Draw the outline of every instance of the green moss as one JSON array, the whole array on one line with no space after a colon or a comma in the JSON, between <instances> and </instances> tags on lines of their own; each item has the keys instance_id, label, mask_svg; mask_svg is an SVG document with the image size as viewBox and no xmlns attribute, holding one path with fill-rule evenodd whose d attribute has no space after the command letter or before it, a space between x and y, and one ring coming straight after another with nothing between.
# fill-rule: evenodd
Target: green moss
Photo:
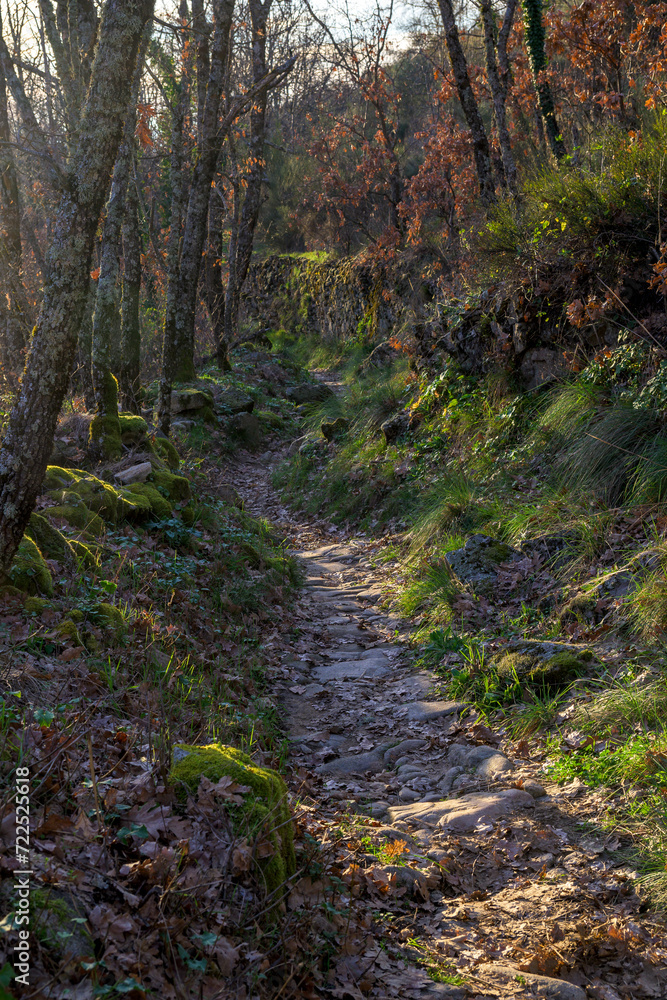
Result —
<instances>
[{"instance_id":1,"label":"green moss","mask_svg":"<svg viewBox=\"0 0 667 1000\"><path fill-rule=\"evenodd\" d=\"M145 443L148 435L148 425L142 417L134 414L121 413L118 417L119 424L122 443L129 446L137 445Z\"/></svg>"},{"instance_id":2,"label":"green moss","mask_svg":"<svg viewBox=\"0 0 667 1000\"><path fill-rule=\"evenodd\" d=\"M144 496L138 493L130 487L123 487L118 489L118 493L123 502L122 517L127 520L137 522L144 520L152 514L152 509L150 501Z\"/></svg>"},{"instance_id":3,"label":"green moss","mask_svg":"<svg viewBox=\"0 0 667 1000\"><path fill-rule=\"evenodd\" d=\"M53 603L46 599L32 596L25 599L25 609L30 613L40 615L43 611L54 608Z\"/></svg>"},{"instance_id":4,"label":"green moss","mask_svg":"<svg viewBox=\"0 0 667 1000\"><path fill-rule=\"evenodd\" d=\"M51 597L54 589L51 574L42 554L33 540L28 537L24 536L21 541L9 571L9 578L14 586L20 590L32 594L43 593Z\"/></svg>"},{"instance_id":5,"label":"green moss","mask_svg":"<svg viewBox=\"0 0 667 1000\"><path fill-rule=\"evenodd\" d=\"M91 621L101 627L113 632L116 637L122 636L126 629L126 623L122 610L116 606L106 602L99 602L89 611L88 616Z\"/></svg>"},{"instance_id":6,"label":"green moss","mask_svg":"<svg viewBox=\"0 0 667 1000\"><path fill-rule=\"evenodd\" d=\"M74 609L69 612L69 617L72 621L80 623L83 622L85 617L83 613L80 609Z\"/></svg>"},{"instance_id":7,"label":"green moss","mask_svg":"<svg viewBox=\"0 0 667 1000\"><path fill-rule=\"evenodd\" d=\"M152 483L137 483L128 487L132 494L140 498L149 505L150 512L159 520L164 520L170 518L172 513L172 508L170 504Z\"/></svg>"},{"instance_id":8,"label":"green moss","mask_svg":"<svg viewBox=\"0 0 667 1000\"><path fill-rule=\"evenodd\" d=\"M23 598L25 596L23 591L19 590L17 587L5 584L0 587L0 597L19 597Z\"/></svg>"},{"instance_id":9,"label":"green moss","mask_svg":"<svg viewBox=\"0 0 667 1000\"><path fill-rule=\"evenodd\" d=\"M240 550L246 558L249 565L252 569L258 569L264 561L263 557L257 549L250 543L246 541L240 542Z\"/></svg>"},{"instance_id":10,"label":"green moss","mask_svg":"<svg viewBox=\"0 0 667 1000\"><path fill-rule=\"evenodd\" d=\"M151 477L156 486L167 495L171 501L178 502L189 500L191 496L190 484L187 478L162 470L154 469Z\"/></svg>"},{"instance_id":11,"label":"green moss","mask_svg":"<svg viewBox=\"0 0 667 1000\"><path fill-rule=\"evenodd\" d=\"M61 498L64 502L47 510L51 517L62 518L72 527L76 528L92 536L98 537L104 533L106 527L101 517L90 510L77 494L70 490L60 491Z\"/></svg>"},{"instance_id":12,"label":"green moss","mask_svg":"<svg viewBox=\"0 0 667 1000\"><path fill-rule=\"evenodd\" d=\"M216 414L212 406L204 406L197 414L205 423L210 424L216 423Z\"/></svg>"},{"instance_id":13,"label":"green moss","mask_svg":"<svg viewBox=\"0 0 667 1000\"><path fill-rule=\"evenodd\" d=\"M191 503L181 509L180 514L182 521L187 527L191 527L195 524L197 519L196 512Z\"/></svg>"},{"instance_id":14,"label":"green moss","mask_svg":"<svg viewBox=\"0 0 667 1000\"><path fill-rule=\"evenodd\" d=\"M70 618L62 621L55 628L56 633L62 640L69 640L73 642L78 646L83 646L84 644L74 621Z\"/></svg>"},{"instance_id":15,"label":"green moss","mask_svg":"<svg viewBox=\"0 0 667 1000\"><path fill-rule=\"evenodd\" d=\"M81 566L88 568L92 567L98 564L99 558L92 548L83 542L72 538L69 543L74 555L76 562Z\"/></svg>"},{"instance_id":16,"label":"green moss","mask_svg":"<svg viewBox=\"0 0 667 1000\"><path fill-rule=\"evenodd\" d=\"M154 444L156 453L166 462L170 469L174 470L178 468L180 463L180 458L177 450L173 443L166 438L162 437L156 437Z\"/></svg>"},{"instance_id":17,"label":"green moss","mask_svg":"<svg viewBox=\"0 0 667 1000\"><path fill-rule=\"evenodd\" d=\"M276 412L268 410L262 410L257 412L256 411L256 416L264 423L273 428L279 429L284 427L286 423L285 418Z\"/></svg>"},{"instance_id":18,"label":"green moss","mask_svg":"<svg viewBox=\"0 0 667 1000\"><path fill-rule=\"evenodd\" d=\"M205 776L215 783L226 774L239 784L250 788L242 806L228 807L231 819L239 835L264 835L275 850L271 857L260 860L259 864L268 892L275 893L295 871L292 818L287 798L287 788L281 777L274 770L256 765L249 757L235 748L216 744L205 746L176 746L174 753L174 761L169 778L177 787L177 794L182 800L188 792L196 793L201 776Z\"/></svg>"},{"instance_id":19,"label":"green moss","mask_svg":"<svg viewBox=\"0 0 667 1000\"><path fill-rule=\"evenodd\" d=\"M60 561L74 561L75 557L74 552L69 542L61 532L51 524L45 517L33 511L30 518L25 534L35 542L44 556L48 558Z\"/></svg>"},{"instance_id":20,"label":"green moss","mask_svg":"<svg viewBox=\"0 0 667 1000\"><path fill-rule=\"evenodd\" d=\"M92 453L106 461L113 461L119 459L123 454L120 422L117 416L109 415L98 415L91 421L89 433L89 447Z\"/></svg>"},{"instance_id":21,"label":"green moss","mask_svg":"<svg viewBox=\"0 0 667 1000\"><path fill-rule=\"evenodd\" d=\"M576 620L579 616L594 612L598 601L598 597L585 594L578 594L568 602L560 612L558 617L561 622Z\"/></svg>"},{"instance_id":22,"label":"green moss","mask_svg":"<svg viewBox=\"0 0 667 1000\"><path fill-rule=\"evenodd\" d=\"M589 651L574 653L567 651L562 651L547 657L541 657L534 654L515 652L506 654L494 664L497 674L502 680L510 681L516 676L520 682L539 688L550 690L558 690L566 686L584 673L593 656Z\"/></svg>"}]
</instances>

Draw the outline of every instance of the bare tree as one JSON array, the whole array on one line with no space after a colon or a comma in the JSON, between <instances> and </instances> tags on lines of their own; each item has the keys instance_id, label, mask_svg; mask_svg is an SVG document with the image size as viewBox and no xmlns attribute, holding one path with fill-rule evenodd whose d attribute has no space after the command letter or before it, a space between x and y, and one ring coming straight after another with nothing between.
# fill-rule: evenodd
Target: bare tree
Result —
<instances>
[{"instance_id":1,"label":"bare tree","mask_svg":"<svg viewBox=\"0 0 667 1000\"><path fill-rule=\"evenodd\" d=\"M506 119L506 105L509 82L509 74L507 70L507 44L515 14L517 0L508 0L501 28L498 33L492 0L480 0L480 6L484 33L487 77L493 100L496 130L500 147L506 183L513 195L517 193L517 172Z\"/></svg>"},{"instance_id":2,"label":"bare tree","mask_svg":"<svg viewBox=\"0 0 667 1000\"><path fill-rule=\"evenodd\" d=\"M464 116L472 137L474 159L479 183L481 200L488 207L496 201L492 162L488 138L471 83L466 58L461 43L453 7L452 0L438 0L446 38L447 46L458 95Z\"/></svg>"},{"instance_id":3,"label":"bare tree","mask_svg":"<svg viewBox=\"0 0 667 1000\"><path fill-rule=\"evenodd\" d=\"M20 542L41 487L51 448L58 415L64 397L77 345L77 334L85 306L94 239L122 134L124 116L129 101L133 69L145 25L152 13L152 0L107 0L103 9L88 90L77 131L78 136L67 165L66 182L60 200L47 259L43 303L30 346L24 379L17 399L11 411L0 455L0 567L6 573Z\"/></svg>"}]
</instances>

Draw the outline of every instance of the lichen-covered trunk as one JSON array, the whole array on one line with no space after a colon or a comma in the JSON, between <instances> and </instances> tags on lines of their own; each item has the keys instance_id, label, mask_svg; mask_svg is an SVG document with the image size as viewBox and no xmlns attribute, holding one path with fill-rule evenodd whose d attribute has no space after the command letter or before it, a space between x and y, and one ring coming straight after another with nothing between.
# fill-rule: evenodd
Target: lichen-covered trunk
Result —
<instances>
[{"instance_id":1,"label":"lichen-covered trunk","mask_svg":"<svg viewBox=\"0 0 667 1000\"><path fill-rule=\"evenodd\" d=\"M438 0L446 38L446 42L461 107L473 140L473 154L479 183L481 200L488 207L496 201L492 161L488 139L471 83L465 56L461 43L451 0Z\"/></svg>"},{"instance_id":2,"label":"lichen-covered trunk","mask_svg":"<svg viewBox=\"0 0 667 1000\"><path fill-rule=\"evenodd\" d=\"M19 190L13 152L8 111L6 82L4 74L0 68L0 332L1 360L6 372L15 377L22 371L25 359L26 335L26 313L23 289L21 229L21 211L19 199Z\"/></svg>"},{"instance_id":3,"label":"lichen-covered trunk","mask_svg":"<svg viewBox=\"0 0 667 1000\"><path fill-rule=\"evenodd\" d=\"M210 72L206 92L206 98L201 123L201 137L191 182L180 256L179 287L176 302L174 358L174 378L178 381L187 381L195 378L194 353L194 334L200 272L206 234L210 193L223 137L218 126L222 92L229 55L230 35L235 0L214 0L213 8L215 24L210 56Z\"/></svg>"},{"instance_id":4,"label":"lichen-covered trunk","mask_svg":"<svg viewBox=\"0 0 667 1000\"><path fill-rule=\"evenodd\" d=\"M135 183L131 178L127 190L122 234L123 266L121 312L121 349L120 382L122 406L126 411L139 414L141 401L141 342L140 319L141 263L141 241L138 210L138 196Z\"/></svg>"},{"instance_id":5,"label":"lichen-covered trunk","mask_svg":"<svg viewBox=\"0 0 667 1000\"><path fill-rule=\"evenodd\" d=\"M556 115L552 92L548 81L542 75L547 66L545 35L542 0L523 0L523 8L526 39L539 106L550 148L557 160L567 154Z\"/></svg>"},{"instance_id":6,"label":"lichen-covered trunk","mask_svg":"<svg viewBox=\"0 0 667 1000\"><path fill-rule=\"evenodd\" d=\"M98 282L92 334L92 380L95 402L95 416L90 426L89 450L93 458L111 460L119 458L122 453L120 425L118 417L118 382L113 370L118 366L120 350L114 350L114 342L119 339L120 328L117 292L119 276L121 239L126 195L132 162L137 113L136 109L144 57L150 39L145 31L138 53L122 138L115 164L103 231Z\"/></svg>"},{"instance_id":7,"label":"lichen-covered trunk","mask_svg":"<svg viewBox=\"0 0 667 1000\"><path fill-rule=\"evenodd\" d=\"M511 193L517 194L517 172L509 132L507 127L506 108L507 87L503 85L499 69L499 62L496 48L497 44L495 14L490 0L481 0L481 11L484 31L487 77L492 95L497 136L500 147L505 180ZM505 17L513 17L517 0L510 0Z\"/></svg>"},{"instance_id":8,"label":"lichen-covered trunk","mask_svg":"<svg viewBox=\"0 0 667 1000\"><path fill-rule=\"evenodd\" d=\"M6 574L41 489L60 407L66 392L87 294L94 239L121 137L125 110L130 97L131 81L127 63L134 68L143 29L152 12L152 0L107 0L104 6L90 84L79 128L79 139L68 166L68 184L60 199L48 254L42 306L33 335L20 392L10 415L0 454L0 566Z\"/></svg>"},{"instance_id":9,"label":"lichen-covered trunk","mask_svg":"<svg viewBox=\"0 0 667 1000\"><path fill-rule=\"evenodd\" d=\"M92 330L96 293L96 283L90 278L82 318L79 328L77 362L74 380L78 389L83 393L86 408L89 412L94 410L95 403L92 379L91 361L92 345Z\"/></svg>"},{"instance_id":10,"label":"lichen-covered trunk","mask_svg":"<svg viewBox=\"0 0 667 1000\"><path fill-rule=\"evenodd\" d=\"M237 334L240 294L248 272L261 202L261 189L266 166L264 161L267 91L263 89L253 103L250 119L249 155L250 169L247 175L244 197L235 241L230 241L229 270L224 309L224 337L226 348L224 355L228 355L228 349ZM266 75L266 32L271 0L249 0L252 29L252 56L253 82L256 86ZM223 357L223 352L219 350L219 357Z\"/></svg>"},{"instance_id":11,"label":"lichen-covered trunk","mask_svg":"<svg viewBox=\"0 0 667 1000\"><path fill-rule=\"evenodd\" d=\"M204 265L204 272L206 303L212 325L217 362L221 370L228 370L229 366L224 343L224 316L225 288L223 284L221 260L222 248L222 228L223 206L222 198L218 196L211 201L209 208L208 239Z\"/></svg>"},{"instance_id":12,"label":"lichen-covered trunk","mask_svg":"<svg viewBox=\"0 0 667 1000\"><path fill-rule=\"evenodd\" d=\"M170 171L171 198L170 213L170 225L166 248L167 288L163 332L162 359L158 403L158 428L161 435L168 438L171 424L171 392L174 376L177 300L179 289L180 244L184 207L185 180L184 171L184 123L188 105L188 94L187 79L184 73L181 83L181 94L172 112Z\"/></svg>"}]
</instances>

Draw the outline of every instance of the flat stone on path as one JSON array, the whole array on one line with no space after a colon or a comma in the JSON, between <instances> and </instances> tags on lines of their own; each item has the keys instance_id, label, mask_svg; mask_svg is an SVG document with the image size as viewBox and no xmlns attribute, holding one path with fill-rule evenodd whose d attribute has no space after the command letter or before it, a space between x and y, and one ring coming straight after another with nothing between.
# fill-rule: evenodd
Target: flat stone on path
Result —
<instances>
[{"instance_id":1,"label":"flat stone on path","mask_svg":"<svg viewBox=\"0 0 667 1000\"><path fill-rule=\"evenodd\" d=\"M459 713L465 707L464 703L453 701L444 701L434 702L418 701L408 705L407 712L407 717L413 721L426 722L445 716Z\"/></svg>"},{"instance_id":2,"label":"flat stone on path","mask_svg":"<svg viewBox=\"0 0 667 1000\"><path fill-rule=\"evenodd\" d=\"M324 773L344 775L363 774L369 771L374 772L381 772L385 766L382 752L385 748L378 749L365 753L342 757L325 763L316 768L316 773L324 774Z\"/></svg>"},{"instance_id":3,"label":"flat stone on path","mask_svg":"<svg viewBox=\"0 0 667 1000\"><path fill-rule=\"evenodd\" d=\"M532 807L534 803L533 797L521 789L503 789L496 793L472 793L456 799L446 799L435 802L421 802L410 805L389 807L390 822L409 821L432 827L448 828L458 833L472 832L479 822L490 822L513 813L522 808Z\"/></svg>"},{"instance_id":4,"label":"flat stone on path","mask_svg":"<svg viewBox=\"0 0 667 1000\"><path fill-rule=\"evenodd\" d=\"M580 987L566 981L527 972L523 972L509 966L495 965L490 963L477 966L475 970L482 978L494 981L504 988L512 987L512 997L534 997L552 1000L586 1000L587 993Z\"/></svg>"},{"instance_id":5,"label":"flat stone on path","mask_svg":"<svg viewBox=\"0 0 667 1000\"><path fill-rule=\"evenodd\" d=\"M352 661L338 661L328 665L324 665L314 668L313 673L319 682L338 681L368 677L380 677L386 675L390 670L389 664L366 660L356 660Z\"/></svg>"}]
</instances>

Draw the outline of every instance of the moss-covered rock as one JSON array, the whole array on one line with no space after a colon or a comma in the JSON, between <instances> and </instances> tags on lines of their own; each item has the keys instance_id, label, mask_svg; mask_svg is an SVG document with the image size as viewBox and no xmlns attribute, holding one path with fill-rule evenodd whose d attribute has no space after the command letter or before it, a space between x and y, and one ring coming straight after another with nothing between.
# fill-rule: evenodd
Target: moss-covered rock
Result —
<instances>
[{"instance_id":1,"label":"moss-covered rock","mask_svg":"<svg viewBox=\"0 0 667 1000\"><path fill-rule=\"evenodd\" d=\"M183 523L188 527L192 527L196 522L197 518L196 511L193 505L190 503L181 509L180 514Z\"/></svg>"},{"instance_id":2,"label":"moss-covered rock","mask_svg":"<svg viewBox=\"0 0 667 1000\"><path fill-rule=\"evenodd\" d=\"M122 444L129 446L135 446L147 443L148 431L148 424L142 417L134 414L126 413L121 413L118 418Z\"/></svg>"},{"instance_id":3,"label":"moss-covered rock","mask_svg":"<svg viewBox=\"0 0 667 1000\"><path fill-rule=\"evenodd\" d=\"M567 649L545 655L534 652L518 651L506 653L492 664L501 679L507 682L516 680L536 688L551 691L560 690L584 674L594 657L590 651L574 652Z\"/></svg>"},{"instance_id":4,"label":"moss-covered rock","mask_svg":"<svg viewBox=\"0 0 667 1000\"><path fill-rule=\"evenodd\" d=\"M21 541L9 571L9 578L12 584L20 590L32 595L42 593L52 597L54 589L51 574L43 556L35 542L28 537L24 536Z\"/></svg>"},{"instance_id":5,"label":"moss-covered rock","mask_svg":"<svg viewBox=\"0 0 667 1000\"><path fill-rule=\"evenodd\" d=\"M65 520L71 527L76 528L90 536L98 537L104 533L105 529L104 522L100 516L89 509L80 497L71 490L63 490L60 495L63 502L48 509L49 516Z\"/></svg>"},{"instance_id":6,"label":"moss-covered rock","mask_svg":"<svg viewBox=\"0 0 667 1000\"><path fill-rule=\"evenodd\" d=\"M147 504L151 514L159 520L165 520L172 516L172 507L168 500L160 493L154 484L148 483L133 484L127 488L131 493L140 498Z\"/></svg>"},{"instance_id":7,"label":"moss-covered rock","mask_svg":"<svg viewBox=\"0 0 667 1000\"><path fill-rule=\"evenodd\" d=\"M47 610L53 609L54 603L46 599L35 596L31 596L26 598L24 607L28 613L40 615Z\"/></svg>"},{"instance_id":8,"label":"moss-covered rock","mask_svg":"<svg viewBox=\"0 0 667 1000\"><path fill-rule=\"evenodd\" d=\"M100 602L88 611L88 618L95 624L114 633L117 638L123 635L126 630L126 622L122 610L116 606L106 602Z\"/></svg>"},{"instance_id":9,"label":"moss-covered rock","mask_svg":"<svg viewBox=\"0 0 667 1000\"><path fill-rule=\"evenodd\" d=\"M154 469L151 478L155 485L173 502L181 502L191 499L191 491L188 479L170 472Z\"/></svg>"},{"instance_id":10,"label":"moss-covered rock","mask_svg":"<svg viewBox=\"0 0 667 1000\"><path fill-rule=\"evenodd\" d=\"M76 539L70 539L69 543L74 555L74 557L79 566L86 568L90 568L99 564L99 555L92 547L81 541Z\"/></svg>"},{"instance_id":11,"label":"moss-covered rock","mask_svg":"<svg viewBox=\"0 0 667 1000\"><path fill-rule=\"evenodd\" d=\"M177 450L173 443L166 438L162 437L157 437L154 442L154 447L157 455L166 462L170 469L174 470L178 468L180 464L180 458Z\"/></svg>"},{"instance_id":12,"label":"moss-covered rock","mask_svg":"<svg viewBox=\"0 0 667 1000\"><path fill-rule=\"evenodd\" d=\"M292 819L287 797L287 788L281 777L274 770L256 765L249 757L235 748L217 744L205 746L175 746L170 779L177 787L177 794L182 798L196 792L202 775L217 783L225 774L239 784L250 788L242 806L229 806L229 812L236 831L241 836L248 835L265 837L272 846L274 853L258 862L268 893L275 894L296 869L294 852Z\"/></svg>"},{"instance_id":13,"label":"moss-covered rock","mask_svg":"<svg viewBox=\"0 0 667 1000\"><path fill-rule=\"evenodd\" d=\"M97 414L90 423L88 448L94 456L106 461L114 461L120 458L123 454L120 422L117 416Z\"/></svg>"},{"instance_id":14,"label":"moss-covered rock","mask_svg":"<svg viewBox=\"0 0 667 1000\"><path fill-rule=\"evenodd\" d=\"M212 410L214 401L211 393L200 389L192 388L181 388L172 390L171 397L171 410L172 414L179 414L187 412L193 412L193 416L200 416L196 411L200 411L204 408L208 408Z\"/></svg>"},{"instance_id":15,"label":"moss-covered rock","mask_svg":"<svg viewBox=\"0 0 667 1000\"><path fill-rule=\"evenodd\" d=\"M62 621L56 626L54 630L58 637L64 640L72 641L78 646L83 646L84 644L76 624L70 617Z\"/></svg>"},{"instance_id":16,"label":"moss-covered rock","mask_svg":"<svg viewBox=\"0 0 667 1000\"><path fill-rule=\"evenodd\" d=\"M25 534L37 544L40 550L45 557L63 562L75 560L75 554L68 539L41 514L32 512Z\"/></svg>"}]
</instances>

